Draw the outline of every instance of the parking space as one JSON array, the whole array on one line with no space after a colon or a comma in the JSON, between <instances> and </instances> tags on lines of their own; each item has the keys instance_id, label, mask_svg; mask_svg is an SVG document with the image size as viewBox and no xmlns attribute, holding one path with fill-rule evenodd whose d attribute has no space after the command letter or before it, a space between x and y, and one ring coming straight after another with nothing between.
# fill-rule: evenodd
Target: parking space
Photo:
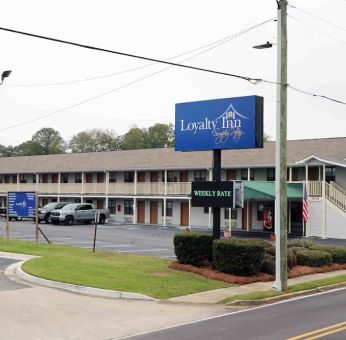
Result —
<instances>
[{"instance_id":1,"label":"parking space","mask_svg":"<svg viewBox=\"0 0 346 340\"><path fill-rule=\"evenodd\" d=\"M112 224L108 223L97 227L96 250L115 251L121 253L129 253L148 256L157 256L163 258L175 258L173 243L173 238L174 234L182 230L175 227L171 227L140 225ZM92 249L93 245L95 226L91 225L76 224L71 226L47 224L43 223L39 225L41 229L51 242L55 244L66 244L83 248ZM21 221L10 221L10 239L17 239L31 241L35 241L35 224L29 220ZM5 221L1 220L0 235L5 237ZM39 242L46 242L42 235L39 235Z\"/></svg>"}]
</instances>

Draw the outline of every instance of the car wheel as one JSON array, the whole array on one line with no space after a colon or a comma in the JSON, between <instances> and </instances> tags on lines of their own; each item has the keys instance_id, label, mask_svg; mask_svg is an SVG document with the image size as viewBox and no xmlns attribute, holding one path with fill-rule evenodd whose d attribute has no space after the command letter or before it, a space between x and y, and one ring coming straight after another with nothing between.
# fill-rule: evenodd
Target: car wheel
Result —
<instances>
[{"instance_id":1,"label":"car wheel","mask_svg":"<svg viewBox=\"0 0 346 340\"><path fill-rule=\"evenodd\" d=\"M55 225L58 225L59 223L59 221L53 221L51 222Z\"/></svg>"},{"instance_id":2,"label":"car wheel","mask_svg":"<svg viewBox=\"0 0 346 340\"><path fill-rule=\"evenodd\" d=\"M51 222L50 218L50 214L46 214L44 218L46 224L49 224Z\"/></svg>"},{"instance_id":3,"label":"car wheel","mask_svg":"<svg viewBox=\"0 0 346 340\"><path fill-rule=\"evenodd\" d=\"M74 221L74 220L73 216L66 216L65 220L65 224L68 225L72 225Z\"/></svg>"}]
</instances>

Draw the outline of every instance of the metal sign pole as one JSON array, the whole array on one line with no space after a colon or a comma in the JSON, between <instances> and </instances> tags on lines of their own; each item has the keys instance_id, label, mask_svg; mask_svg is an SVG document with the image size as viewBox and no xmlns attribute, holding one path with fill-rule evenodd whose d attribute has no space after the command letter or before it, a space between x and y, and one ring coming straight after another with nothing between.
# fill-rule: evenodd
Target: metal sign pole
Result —
<instances>
[{"instance_id":1,"label":"metal sign pole","mask_svg":"<svg viewBox=\"0 0 346 340\"><path fill-rule=\"evenodd\" d=\"M213 150L213 181L216 182L220 182L221 180L221 150L217 149L219 150ZM212 208L213 216L213 239L220 239L220 207L214 207Z\"/></svg>"},{"instance_id":2,"label":"metal sign pole","mask_svg":"<svg viewBox=\"0 0 346 340\"><path fill-rule=\"evenodd\" d=\"M38 242L39 234L38 217L38 195L36 191L35 193L35 240L37 244Z\"/></svg>"},{"instance_id":3,"label":"metal sign pole","mask_svg":"<svg viewBox=\"0 0 346 340\"><path fill-rule=\"evenodd\" d=\"M96 212L95 219L95 226L94 233L93 248L93 252L95 252L96 240L97 231L97 227L99 219L99 212Z\"/></svg>"}]
</instances>

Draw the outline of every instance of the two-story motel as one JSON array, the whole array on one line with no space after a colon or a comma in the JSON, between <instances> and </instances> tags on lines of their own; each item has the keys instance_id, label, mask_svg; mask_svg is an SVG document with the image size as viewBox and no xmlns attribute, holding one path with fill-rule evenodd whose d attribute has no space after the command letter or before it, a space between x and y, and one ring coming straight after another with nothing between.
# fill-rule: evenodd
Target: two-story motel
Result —
<instances>
[{"instance_id":1,"label":"two-story motel","mask_svg":"<svg viewBox=\"0 0 346 340\"><path fill-rule=\"evenodd\" d=\"M52 201L85 202L92 203L99 208L109 208L111 212L111 220L128 224L149 224L172 225L210 227L212 222L211 209L192 207L190 202L191 182L212 180L212 151L178 152L170 148L122 151L47 155L0 158L0 206L6 206L7 191L37 191L41 206ZM300 140L288 141L287 150L288 210L288 230L291 234L332 238L346 238L346 138L336 138ZM227 150L222 151L222 180L243 180L245 188L244 207L235 209L221 209L221 229L230 227L235 230L254 231L266 230L263 221L265 212L270 212L274 217L275 182L275 142L265 142L263 149ZM303 185L306 184L309 204L309 222L304 226L302 220Z\"/></svg>"}]
</instances>

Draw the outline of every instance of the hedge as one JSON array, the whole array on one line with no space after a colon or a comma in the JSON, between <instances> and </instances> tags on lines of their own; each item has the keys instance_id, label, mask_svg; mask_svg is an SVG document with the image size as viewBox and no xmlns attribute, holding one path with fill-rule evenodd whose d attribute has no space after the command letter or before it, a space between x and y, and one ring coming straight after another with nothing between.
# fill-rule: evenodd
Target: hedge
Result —
<instances>
[{"instance_id":1,"label":"hedge","mask_svg":"<svg viewBox=\"0 0 346 340\"><path fill-rule=\"evenodd\" d=\"M292 240L287 242L287 246L288 248L297 247L301 247L309 249L311 247L315 245L316 244L312 241L308 240Z\"/></svg>"},{"instance_id":2,"label":"hedge","mask_svg":"<svg viewBox=\"0 0 346 340\"><path fill-rule=\"evenodd\" d=\"M295 253L290 249L287 249L287 265L289 269L292 269L295 265L296 267L297 262ZM273 256L275 261L276 253L276 248L274 247L270 248L266 248L265 250L266 254L269 254ZM299 249L304 249L301 247L299 247Z\"/></svg>"},{"instance_id":3,"label":"hedge","mask_svg":"<svg viewBox=\"0 0 346 340\"><path fill-rule=\"evenodd\" d=\"M299 265L303 265L315 267L320 267L326 265L330 265L332 262L332 255L324 251L314 250L302 250L296 252L297 264Z\"/></svg>"},{"instance_id":4,"label":"hedge","mask_svg":"<svg viewBox=\"0 0 346 340\"><path fill-rule=\"evenodd\" d=\"M216 269L223 272L239 275L252 275L260 272L265 253L264 245L255 240L233 239L227 240L215 240L213 243L213 264Z\"/></svg>"},{"instance_id":5,"label":"hedge","mask_svg":"<svg viewBox=\"0 0 346 340\"><path fill-rule=\"evenodd\" d=\"M333 263L337 263L341 264L346 263L346 247L341 246L325 245L316 245L310 248L310 249L314 250L318 250L326 252L330 254L331 254Z\"/></svg>"},{"instance_id":6,"label":"hedge","mask_svg":"<svg viewBox=\"0 0 346 340\"><path fill-rule=\"evenodd\" d=\"M265 254L264 257L262 264L261 271L269 274L273 275L275 274L276 266L275 261L275 257L269 254Z\"/></svg>"},{"instance_id":7,"label":"hedge","mask_svg":"<svg viewBox=\"0 0 346 340\"><path fill-rule=\"evenodd\" d=\"M192 232L193 233L181 234L174 234L174 249L177 259L181 263L186 264L190 264L196 266L202 266L204 262L208 261L210 262L212 261L213 237L211 234L204 233L200 233Z\"/></svg>"}]
</instances>

